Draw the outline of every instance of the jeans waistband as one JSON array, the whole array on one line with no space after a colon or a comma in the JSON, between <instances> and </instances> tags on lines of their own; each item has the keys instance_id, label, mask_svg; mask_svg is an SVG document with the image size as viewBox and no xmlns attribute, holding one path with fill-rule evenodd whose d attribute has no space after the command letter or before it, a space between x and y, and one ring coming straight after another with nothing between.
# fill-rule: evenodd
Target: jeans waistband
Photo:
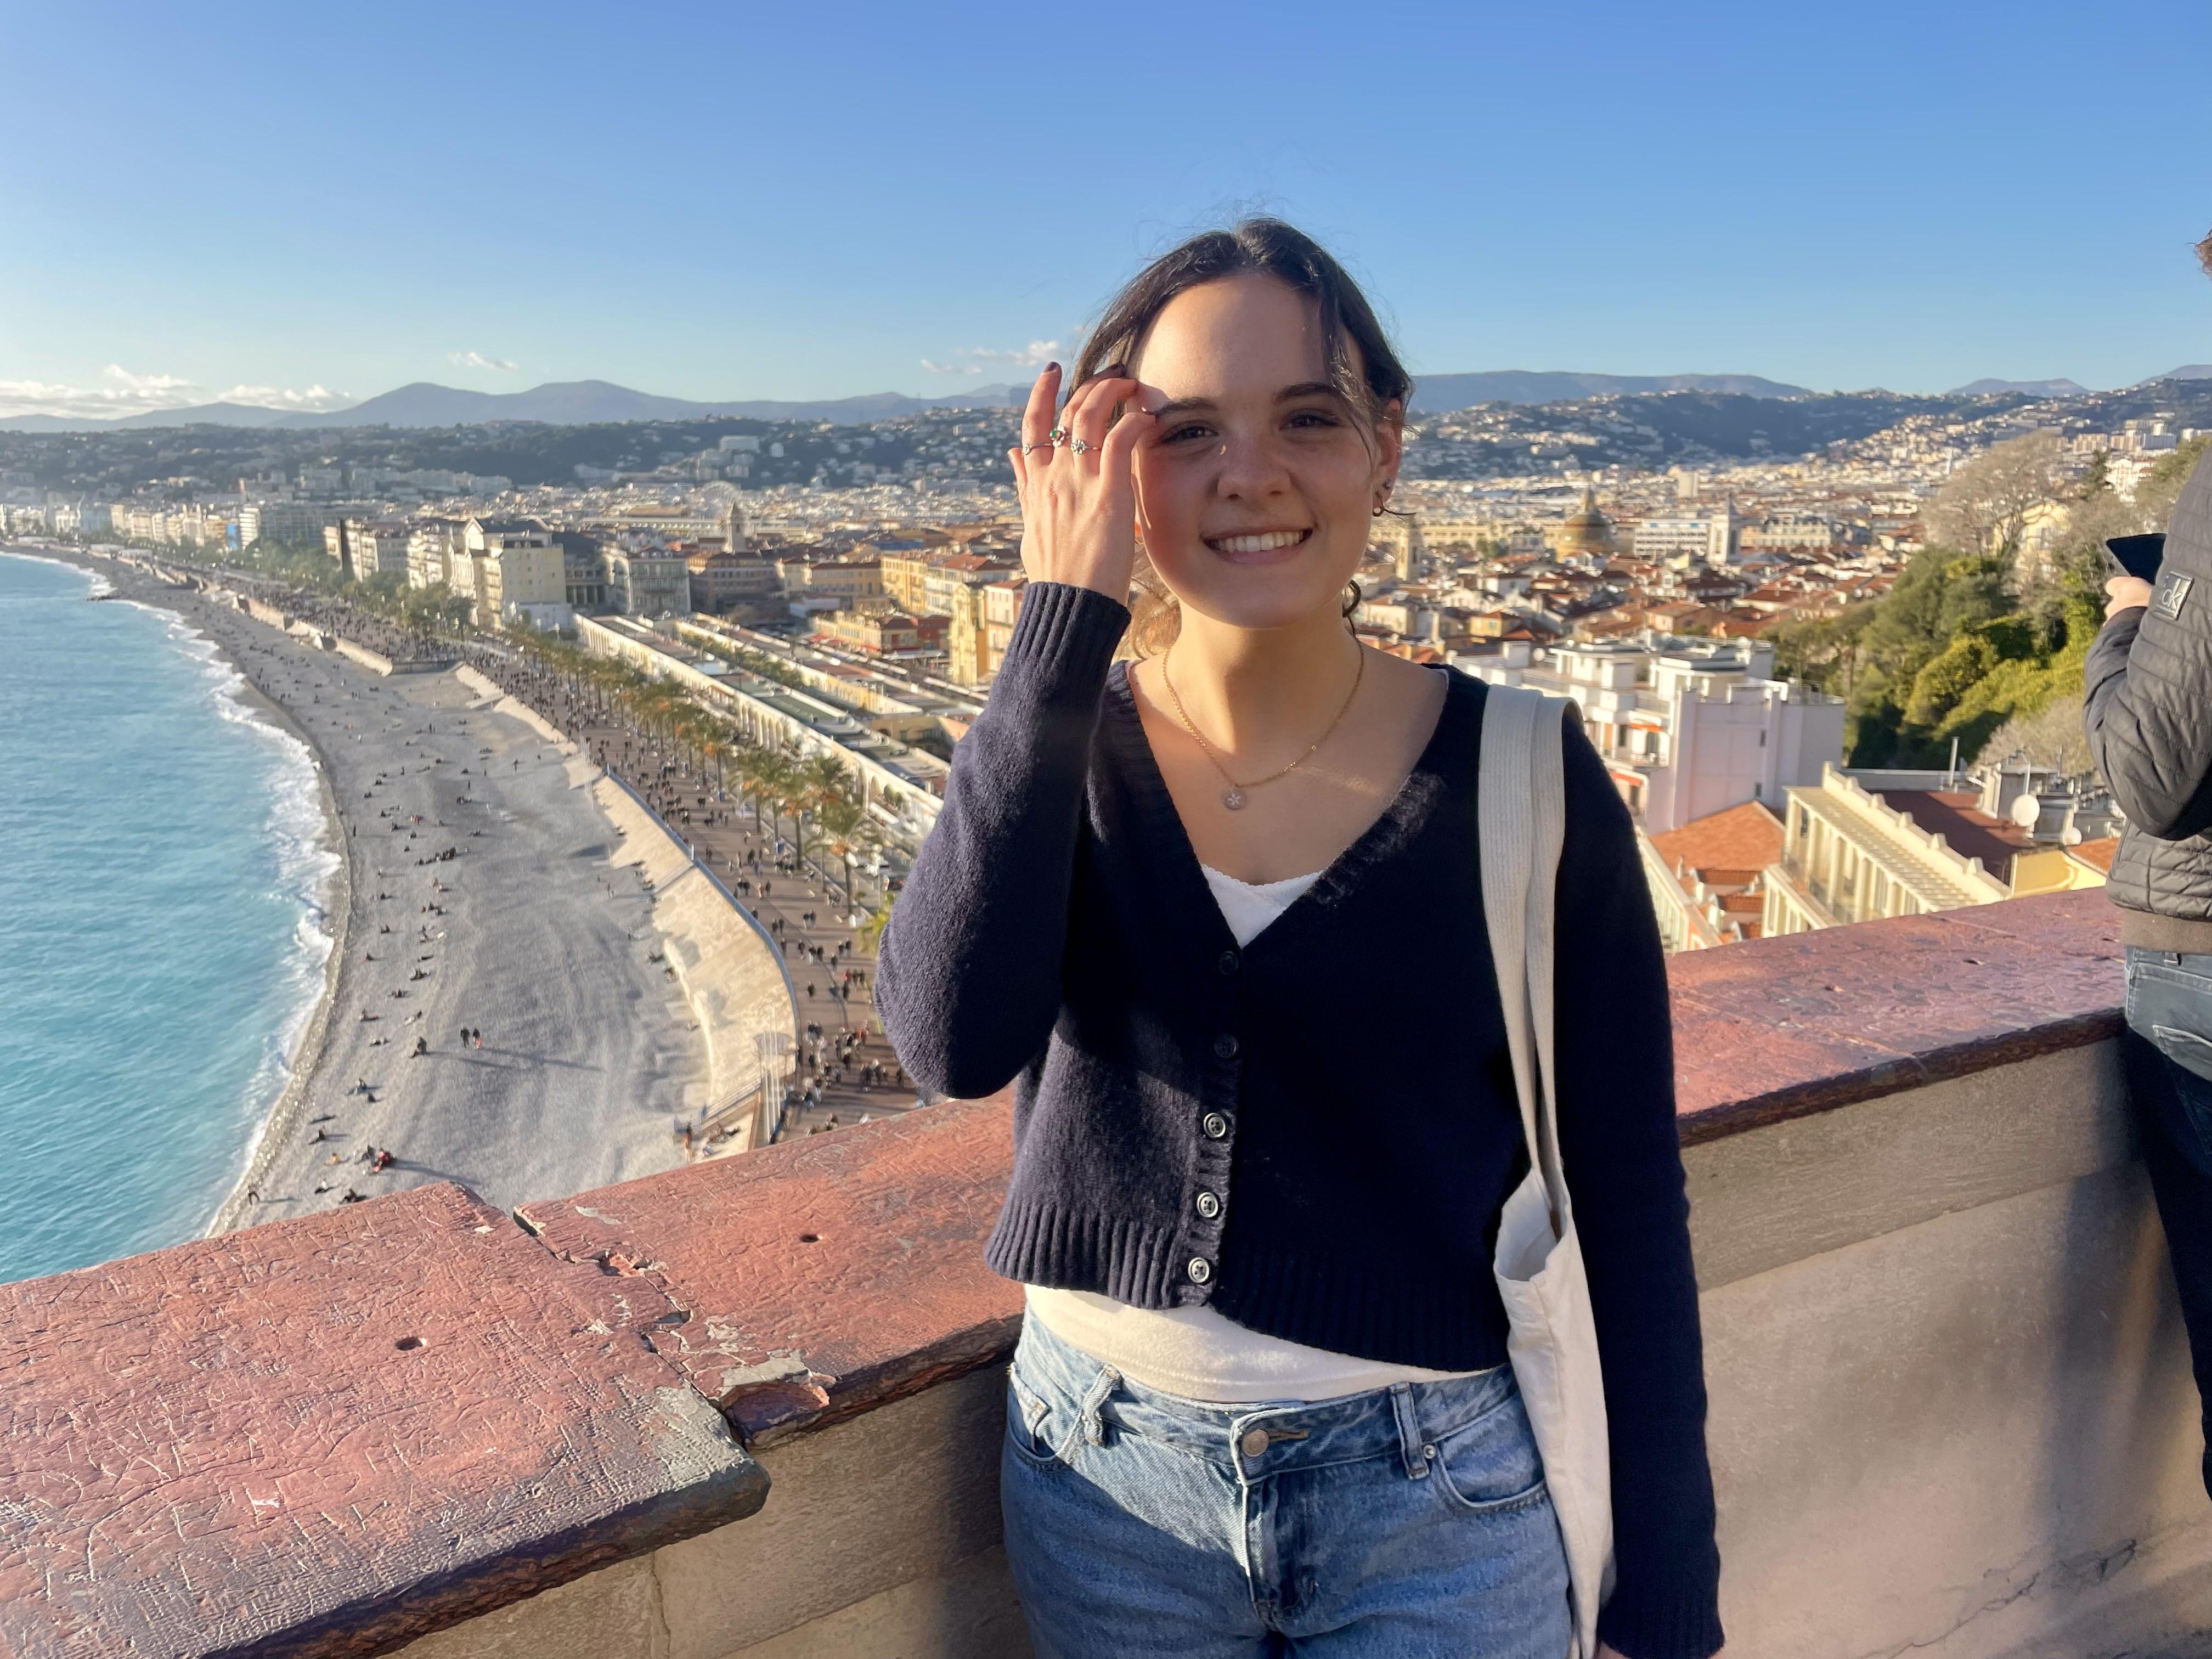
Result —
<instances>
[{"instance_id":1,"label":"jeans waistband","mask_svg":"<svg viewBox=\"0 0 2212 1659\"><path fill-rule=\"evenodd\" d=\"M1018 1388L1081 1416L1083 1433L1097 1444L1115 1431L1172 1446L1249 1476L1397 1454L1410 1478L1425 1477L1436 1443L1516 1398L1517 1389L1510 1364L1471 1376L1422 1382L1405 1382L1322 1402L1212 1403L1188 1399L1133 1382L1035 1320L1026 1321L1012 1363Z\"/></svg>"}]
</instances>

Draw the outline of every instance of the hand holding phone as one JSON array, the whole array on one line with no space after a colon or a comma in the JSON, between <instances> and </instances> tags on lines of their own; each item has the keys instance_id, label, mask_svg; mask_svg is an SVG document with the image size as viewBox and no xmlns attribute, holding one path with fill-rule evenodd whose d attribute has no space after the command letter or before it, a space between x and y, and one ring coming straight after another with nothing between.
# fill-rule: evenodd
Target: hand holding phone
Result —
<instances>
[{"instance_id":1,"label":"hand holding phone","mask_svg":"<svg viewBox=\"0 0 2212 1659\"><path fill-rule=\"evenodd\" d=\"M2147 584L2155 583L2166 539L2164 533L2150 533L2108 538L2104 544L2108 568L2115 576L2131 577Z\"/></svg>"}]
</instances>

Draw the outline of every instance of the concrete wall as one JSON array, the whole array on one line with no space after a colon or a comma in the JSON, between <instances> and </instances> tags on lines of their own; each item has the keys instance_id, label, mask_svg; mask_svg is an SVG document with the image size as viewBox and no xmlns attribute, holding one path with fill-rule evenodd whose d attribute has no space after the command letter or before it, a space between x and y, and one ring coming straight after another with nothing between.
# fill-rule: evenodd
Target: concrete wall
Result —
<instances>
[{"instance_id":1,"label":"concrete wall","mask_svg":"<svg viewBox=\"0 0 2212 1659\"><path fill-rule=\"evenodd\" d=\"M788 1054L797 1036L797 1008L781 951L644 807L617 783L602 775L592 786L595 798L623 838L611 861L636 865L654 891L654 924L664 939L667 963L674 970L699 1024L708 1057L710 1101L719 1103L751 1085L761 1075L757 1036L781 1032ZM750 1146L750 1124L739 1130L726 1150L744 1151Z\"/></svg>"},{"instance_id":2,"label":"concrete wall","mask_svg":"<svg viewBox=\"0 0 2212 1659\"><path fill-rule=\"evenodd\" d=\"M505 692L497 684L473 667L464 664L454 670L456 678L469 690L484 700L494 711L523 722L551 744L573 755L578 747L529 705Z\"/></svg>"},{"instance_id":3,"label":"concrete wall","mask_svg":"<svg viewBox=\"0 0 2212 1659\"><path fill-rule=\"evenodd\" d=\"M2197 1653L2194 1633L2212 1628L2212 1513L2200 1482L2197 1404L2160 1235L2127 1124L2109 1040L1698 1146L1686 1154L1701 1281L1729 1652L1764 1659L2065 1659ZM999 1547L995 1472L1002 1393L995 1366L759 1453L773 1482L762 1515L581 1579L404 1650L416 1658L1000 1659L1027 1653Z\"/></svg>"},{"instance_id":4,"label":"concrete wall","mask_svg":"<svg viewBox=\"0 0 2212 1659\"><path fill-rule=\"evenodd\" d=\"M1724 1618L1734 1651L1786 1659L1914 1652L1951 1659L2166 1651L2190 1632L2212 1628L2212 1515L2200 1480L2197 1401L2160 1234L2129 1134L2112 1042L2057 1054L1692 1148L1688 1155L1711 1401L1709 1435L1720 1503Z\"/></svg>"},{"instance_id":5,"label":"concrete wall","mask_svg":"<svg viewBox=\"0 0 2212 1659\"><path fill-rule=\"evenodd\" d=\"M337 653L360 665L380 676L389 676L393 671L393 665L389 659L342 636L335 638L335 648Z\"/></svg>"}]
</instances>

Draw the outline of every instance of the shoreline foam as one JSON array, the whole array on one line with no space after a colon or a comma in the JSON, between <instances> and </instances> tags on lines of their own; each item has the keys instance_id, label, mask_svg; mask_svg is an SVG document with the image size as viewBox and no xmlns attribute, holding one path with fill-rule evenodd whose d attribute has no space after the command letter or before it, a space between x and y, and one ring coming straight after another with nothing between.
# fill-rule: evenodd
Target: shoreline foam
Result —
<instances>
[{"instance_id":1,"label":"shoreline foam","mask_svg":"<svg viewBox=\"0 0 2212 1659\"><path fill-rule=\"evenodd\" d=\"M276 1036L281 1081L261 1106L252 1098L264 1073L257 1067L240 1113L253 1127L226 1194L200 1229L203 1237L235 1229L246 1188L257 1182L302 1115L307 1091L320 1065L348 941L351 894L345 823L337 804L331 768L319 743L282 704L264 693L225 642L198 626L181 609L141 592L125 592L108 572L76 558L6 547L8 555L67 568L91 580L87 602L111 598L166 621L174 638L207 647L206 663L220 665L227 677L211 686L219 718L236 720L296 744L315 781L318 827L311 842L329 861L311 887L301 921L325 943L321 959L307 974L312 993L301 998Z\"/></svg>"},{"instance_id":2,"label":"shoreline foam","mask_svg":"<svg viewBox=\"0 0 2212 1659\"><path fill-rule=\"evenodd\" d=\"M713 1093L705 1041L682 986L659 957L651 902L631 871L608 861L621 840L576 770L572 747L503 698L493 708L457 673L380 678L199 593L175 592L130 565L109 566L125 594L198 624L252 688L238 695L258 716L304 738L318 761L319 795L343 854L347 886L328 905L333 938L313 1015L295 1045L283 1092L257 1127L240 1133L240 1172L207 1227L210 1232L327 1209L349 1183L368 1197L429 1180L459 1181L501 1208L653 1173L683 1161L677 1135ZM439 846L459 837L447 912L422 915ZM353 1155L380 1146L397 1160L373 1177ZM479 1052L455 1041L462 1025L488 1028ZM393 811L413 813L422 838L394 833ZM429 970L422 983L407 977L410 954ZM410 1055L416 1033L428 1035L427 1059ZM375 1092L365 1101L353 1085L365 1077Z\"/></svg>"}]
</instances>

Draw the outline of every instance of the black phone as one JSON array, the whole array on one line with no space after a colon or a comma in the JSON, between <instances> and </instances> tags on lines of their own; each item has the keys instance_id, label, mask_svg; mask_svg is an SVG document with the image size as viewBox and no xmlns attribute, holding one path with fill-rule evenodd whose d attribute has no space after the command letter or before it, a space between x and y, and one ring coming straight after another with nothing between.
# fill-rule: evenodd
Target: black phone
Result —
<instances>
[{"instance_id":1,"label":"black phone","mask_svg":"<svg viewBox=\"0 0 2212 1659\"><path fill-rule=\"evenodd\" d=\"M2108 538L2104 544L2108 562L2113 574L2126 574L2154 584L2161 561L2166 538L2163 533L2149 533Z\"/></svg>"}]
</instances>

